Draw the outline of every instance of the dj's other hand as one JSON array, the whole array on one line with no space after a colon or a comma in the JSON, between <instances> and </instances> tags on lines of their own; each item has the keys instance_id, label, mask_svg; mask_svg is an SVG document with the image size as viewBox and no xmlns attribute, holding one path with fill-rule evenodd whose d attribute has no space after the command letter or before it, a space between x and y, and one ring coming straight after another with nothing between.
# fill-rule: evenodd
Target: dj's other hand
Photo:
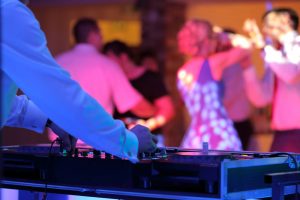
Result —
<instances>
[{"instance_id":1,"label":"dj's other hand","mask_svg":"<svg viewBox=\"0 0 300 200\"><path fill-rule=\"evenodd\" d=\"M76 138L72 136L61 128L56 124L53 121L49 126L50 129L62 140L63 146L67 151L74 151L76 146L77 138Z\"/></svg>"},{"instance_id":2,"label":"dj's other hand","mask_svg":"<svg viewBox=\"0 0 300 200\"><path fill-rule=\"evenodd\" d=\"M148 152L152 152L156 150L157 146L156 147L157 141L157 139L155 135L151 134L148 128L141 125L137 125L131 129L129 130L131 131L137 136L139 143L138 151L139 153Z\"/></svg>"}]
</instances>

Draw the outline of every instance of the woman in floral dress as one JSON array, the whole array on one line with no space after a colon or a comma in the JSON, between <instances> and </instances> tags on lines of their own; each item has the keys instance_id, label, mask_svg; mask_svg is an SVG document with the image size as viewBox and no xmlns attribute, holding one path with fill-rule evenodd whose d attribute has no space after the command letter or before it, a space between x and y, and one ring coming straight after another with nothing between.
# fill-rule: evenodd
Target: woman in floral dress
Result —
<instances>
[{"instance_id":1,"label":"woman in floral dress","mask_svg":"<svg viewBox=\"0 0 300 200\"><path fill-rule=\"evenodd\" d=\"M216 53L217 41L212 29L212 25L207 21L203 20L191 20L186 22L178 34L178 42L179 50L182 54L192 57L178 70L177 77L177 85L191 118L191 122L182 142L181 147L186 148L202 148L202 143L206 141L209 145L209 149L226 150L241 150L241 143L237 133L234 128L231 120L229 119L223 106L219 89L219 80L221 79L222 73L225 68L237 62L240 62L249 57L251 44L246 39L240 36L236 36L232 38L233 47L229 50L218 53Z\"/></svg>"}]
</instances>

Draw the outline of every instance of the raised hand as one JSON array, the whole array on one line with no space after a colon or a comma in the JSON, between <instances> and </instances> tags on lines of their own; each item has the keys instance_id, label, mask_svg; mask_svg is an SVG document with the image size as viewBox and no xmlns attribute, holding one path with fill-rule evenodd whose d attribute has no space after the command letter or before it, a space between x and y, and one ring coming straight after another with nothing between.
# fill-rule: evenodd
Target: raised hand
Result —
<instances>
[{"instance_id":1,"label":"raised hand","mask_svg":"<svg viewBox=\"0 0 300 200\"><path fill-rule=\"evenodd\" d=\"M230 35L230 38L232 46L237 47L239 47L245 49L250 49L252 48L252 44L250 39L244 36L237 34L232 34L234 35Z\"/></svg>"},{"instance_id":2,"label":"raised hand","mask_svg":"<svg viewBox=\"0 0 300 200\"><path fill-rule=\"evenodd\" d=\"M244 22L243 29L244 31L249 34L249 36L251 40L255 47L260 49L264 47L265 46L265 42L262 34L255 20L253 19L248 19Z\"/></svg>"}]
</instances>

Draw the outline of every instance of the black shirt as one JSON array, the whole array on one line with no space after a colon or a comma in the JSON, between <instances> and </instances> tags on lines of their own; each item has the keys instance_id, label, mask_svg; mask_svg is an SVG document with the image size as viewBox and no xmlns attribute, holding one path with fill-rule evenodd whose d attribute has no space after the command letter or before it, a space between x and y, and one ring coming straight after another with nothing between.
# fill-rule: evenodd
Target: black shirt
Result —
<instances>
[{"instance_id":1,"label":"black shirt","mask_svg":"<svg viewBox=\"0 0 300 200\"><path fill-rule=\"evenodd\" d=\"M158 73L153 72L149 71L147 71L139 77L130 81L130 82L135 89L141 94L142 94L144 98L148 100L149 102L154 103L155 100L161 97L168 95L168 92L166 88L163 80L160 74ZM114 115L115 118L123 119L126 118L140 119L142 118L135 115L129 111L123 114L119 113L115 110ZM159 132L159 130L155 130L155 132Z\"/></svg>"}]
</instances>

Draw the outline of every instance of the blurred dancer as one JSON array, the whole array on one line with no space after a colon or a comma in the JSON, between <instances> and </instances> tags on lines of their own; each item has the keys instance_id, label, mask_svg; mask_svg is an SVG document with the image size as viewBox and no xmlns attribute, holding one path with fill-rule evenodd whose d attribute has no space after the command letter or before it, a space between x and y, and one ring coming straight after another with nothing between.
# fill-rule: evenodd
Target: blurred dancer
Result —
<instances>
[{"instance_id":1,"label":"blurred dancer","mask_svg":"<svg viewBox=\"0 0 300 200\"><path fill-rule=\"evenodd\" d=\"M117 62L122 68L134 88L135 88L149 101L155 106L156 110L156 114L149 118L143 118L143 120L138 120L137 122L148 127L152 132L157 134L158 138L158 145L163 146L164 144L163 139L164 141L163 135L161 129L167 122L171 120L174 115L174 108L173 103L164 83L160 75L156 72L151 71L146 68L146 66L137 66L134 62L132 58L132 54L129 48L125 43L118 41L115 41L108 43L104 46L103 50L109 57ZM133 113L128 112L124 114L120 114L114 115L118 118L133 118L135 119L140 118Z\"/></svg>"},{"instance_id":2,"label":"blurred dancer","mask_svg":"<svg viewBox=\"0 0 300 200\"><path fill-rule=\"evenodd\" d=\"M229 66L245 58L249 53L250 44L246 39L236 36L232 41L232 45L241 45L219 53L215 53L217 44L217 41L212 30L212 26L207 20L188 20L178 33L178 44L180 52L192 58L180 68L177 75L178 81L178 88L180 92L191 117L191 123L183 139L181 146L185 148L202 148L202 142L209 142L209 149L228 150L241 150L241 142L234 128L231 120L229 119L223 106L221 97L219 93L219 85L218 80L220 80L224 69Z\"/></svg>"},{"instance_id":3,"label":"blurred dancer","mask_svg":"<svg viewBox=\"0 0 300 200\"><path fill-rule=\"evenodd\" d=\"M243 69L240 63L235 63L224 70L221 81L221 90L223 95L222 98L226 111L229 117L234 123L234 127L238 133L242 143L243 148L245 151L248 147L250 139L253 134L253 128L252 123L250 119L251 112L252 110L252 106L247 96L245 88L245 82L243 76ZM220 52L228 50L232 47L230 40L230 35L237 33L230 29L223 29L218 32L218 39L217 52Z\"/></svg>"},{"instance_id":4,"label":"blurred dancer","mask_svg":"<svg viewBox=\"0 0 300 200\"><path fill-rule=\"evenodd\" d=\"M296 12L289 8L276 8L266 12L263 16L263 30L265 38L261 33L255 21L250 19L245 22L244 29L248 32L256 47L262 49L265 63L265 73L263 79L259 79L253 67L250 62L245 71L245 77L248 95L253 104L257 106L264 106L272 102L272 111L271 128L275 131L274 140L270 151L283 151L300 152L300 105L299 107L300 98L300 37L297 31L299 23L299 18Z\"/></svg>"},{"instance_id":5,"label":"blurred dancer","mask_svg":"<svg viewBox=\"0 0 300 200\"><path fill-rule=\"evenodd\" d=\"M120 67L106 56L100 53L99 50L102 45L102 41L101 32L95 20L88 18L81 18L74 24L73 32L76 44L73 48L57 56L56 61L65 69L70 73L72 78L77 81L83 89L100 103L109 114L112 114L115 107L121 114L130 111L140 117L148 117L153 116L156 111L154 107L151 103L144 99L138 91L132 87L126 76ZM49 132L49 136L50 140L55 139L55 135ZM82 143L79 139L78 144Z\"/></svg>"}]
</instances>

